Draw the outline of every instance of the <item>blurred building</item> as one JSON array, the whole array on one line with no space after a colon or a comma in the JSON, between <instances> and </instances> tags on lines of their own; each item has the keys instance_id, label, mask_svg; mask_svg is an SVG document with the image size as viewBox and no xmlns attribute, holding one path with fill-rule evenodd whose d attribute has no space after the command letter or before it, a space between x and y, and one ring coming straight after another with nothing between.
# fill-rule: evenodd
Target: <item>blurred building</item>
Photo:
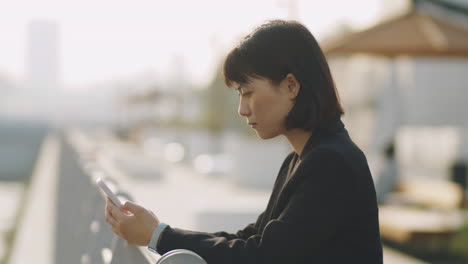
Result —
<instances>
[{"instance_id":1,"label":"blurred building","mask_svg":"<svg viewBox=\"0 0 468 264\"><path fill-rule=\"evenodd\" d=\"M376 185L376 189L380 204L379 213L381 234L384 241L391 241L419 256L434 256L447 253L453 239L466 219L461 212L467 203L468 125L468 107L466 100L468 93L468 2L451 0L408 0L408 8L397 15L384 18L379 24L362 31L352 33L323 45L345 106L345 120L351 135L367 154Z\"/></svg>"},{"instance_id":2,"label":"blurred building","mask_svg":"<svg viewBox=\"0 0 468 264\"><path fill-rule=\"evenodd\" d=\"M396 154L402 168L401 173L403 177L421 177L450 178L450 166L458 160L468 160L468 122L465 117L468 113L468 107L465 103L468 93L467 87L468 79L468 2L452 1L415 0L410 2L408 10L402 14L384 21L366 30L348 35L325 45L325 50L331 62L337 84L347 111L345 117L352 135L370 156L381 154L386 146L394 143L396 147Z\"/></svg>"},{"instance_id":3,"label":"blurred building","mask_svg":"<svg viewBox=\"0 0 468 264\"><path fill-rule=\"evenodd\" d=\"M27 44L26 67L26 75L28 86L31 88L40 90L49 89L55 90L59 84L59 29L57 23L52 21L34 21L29 24L27 35Z\"/></svg>"},{"instance_id":4,"label":"blurred building","mask_svg":"<svg viewBox=\"0 0 468 264\"><path fill-rule=\"evenodd\" d=\"M59 77L60 68L59 57L59 29L58 24L52 21L46 21L39 20L30 22L27 29L26 57L25 66L25 75L24 80L18 80L15 84L15 89L11 89L7 94L1 114L9 118L28 120L39 120L46 121L57 120L61 113L58 105L62 100L63 95L59 93L60 84Z\"/></svg>"}]
</instances>

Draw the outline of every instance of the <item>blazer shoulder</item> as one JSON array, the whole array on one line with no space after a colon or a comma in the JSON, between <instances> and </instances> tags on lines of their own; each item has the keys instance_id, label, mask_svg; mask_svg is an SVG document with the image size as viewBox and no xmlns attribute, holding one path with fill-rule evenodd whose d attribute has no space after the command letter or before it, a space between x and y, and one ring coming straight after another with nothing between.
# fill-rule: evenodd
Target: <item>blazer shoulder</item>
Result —
<instances>
[{"instance_id":1,"label":"blazer shoulder","mask_svg":"<svg viewBox=\"0 0 468 264\"><path fill-rule=\"evenodd\" d=\"M319 142L308 154L305 158L317 159L317 156L319 156L331 159L335 159L340 160L344 162L366 162L365 156L363 152L350 138L347 133L338 133L332 136L331 136L326 139Z\"/></svg>"},{"instance_id":2,"label":"blazer shoulder","mask_svg":"<svg viewBox=\"0 0 468 264\"><path fill-rule=\"evenodd\" d=\"M302 163L305 164L310 164L310 165L314 164L320 167L324 167L328 164L343 164L346 159L343 152L338 149L325 145L323 146L318 146L311 151L303 158Z\"/></svg>"}]
</instances>

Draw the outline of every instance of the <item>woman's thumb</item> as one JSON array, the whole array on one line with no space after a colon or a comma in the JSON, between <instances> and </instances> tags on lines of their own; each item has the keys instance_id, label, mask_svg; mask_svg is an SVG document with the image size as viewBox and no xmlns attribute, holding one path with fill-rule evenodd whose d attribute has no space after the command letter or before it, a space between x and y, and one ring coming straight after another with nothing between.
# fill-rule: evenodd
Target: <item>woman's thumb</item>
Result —
<instances>
[{"instance_id":1,"label":"woman's thumb","mask_svg":"<svg viewBox=\"0 0 468 264\"><path fill-rule=\"evenodd\" d=\"M123 206L123 209L126 210L127 210L135 214L144 210L144 208L132 202L128 201L127 200Z\"/></svg>"}]
</instances>

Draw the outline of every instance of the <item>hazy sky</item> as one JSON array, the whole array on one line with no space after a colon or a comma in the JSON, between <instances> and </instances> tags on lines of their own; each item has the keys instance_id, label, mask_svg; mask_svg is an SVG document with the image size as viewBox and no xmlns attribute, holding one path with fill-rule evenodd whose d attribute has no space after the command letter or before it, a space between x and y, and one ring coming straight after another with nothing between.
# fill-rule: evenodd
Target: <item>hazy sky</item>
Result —
<instances>
[{"instance_id":1,"label":"hazy sky","mask_svg":"<svg viewBox=\"0 0 468 264\"><path fill-rule=\"evenodd\" d=\"M61 50L61 78L67 85L82 86L96 82L125 78L143 72L164 76L174 68L171 62L175 56L183 57L186 67L187 77L194 82L200 84L208 81L219 58L243 36L265 20L275 18L288 18L288 0L194 0L190 1L174 0L169 1L143 0L122 1L110 0L0 0L0 74L6 74L17 80L24 78L24 68L26 44L26 27L31 20L44 19L56 21L60 26ZM382 11L381 4L383 0L297 0L295 16L308 27L319 39L338 22L346 22L355 27L362 27L375 21Z\"/></svg>"}]
</instances>

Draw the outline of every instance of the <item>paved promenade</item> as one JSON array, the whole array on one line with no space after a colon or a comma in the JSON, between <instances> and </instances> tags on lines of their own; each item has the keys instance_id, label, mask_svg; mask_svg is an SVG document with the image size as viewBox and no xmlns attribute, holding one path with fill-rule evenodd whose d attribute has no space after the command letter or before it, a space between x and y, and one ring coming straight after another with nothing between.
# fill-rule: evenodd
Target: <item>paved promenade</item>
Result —
<instances>
[{"instance_id":1,"label":"paved promenade","mask_svg":"<svg viewBox=\"0 0 468 264\"><path fill-rule=\"evenodd\" d=\"M30 186L25 195L27 203L17 227L17 234L12 249L10 260L9 264L17 264L34 263L39 264L54 263L56 212L55 208L56 202L57 173L60 151L60 143L57 137L49 135L45 140L42 146L36 166L33 173Z\"/></svg>"}]
</instances>

